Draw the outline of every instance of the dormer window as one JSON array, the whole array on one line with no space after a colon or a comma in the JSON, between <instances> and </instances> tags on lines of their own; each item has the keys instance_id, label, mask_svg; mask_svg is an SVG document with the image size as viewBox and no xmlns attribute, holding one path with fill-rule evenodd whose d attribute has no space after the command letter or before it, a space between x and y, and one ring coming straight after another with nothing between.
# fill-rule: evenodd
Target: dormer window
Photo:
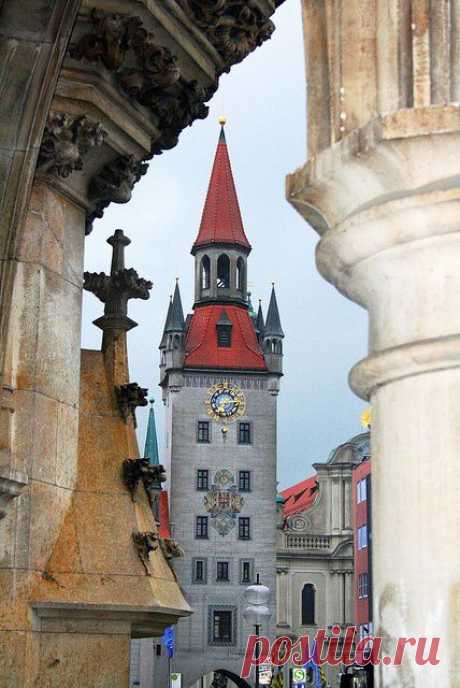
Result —
<instances>
[{"instance_id":1,"label":"dormer window","mask_svg":"<svg viewBox=\"0 0 460 688\"><path fill-rule=\"evenodd\" d=\"M219 320L216 325L217 335L217 343L218 347L223 348L231 348L232 328L232 324L228 317L228 316L224 309L221 313Z\"/></svg>"}]
</instances>

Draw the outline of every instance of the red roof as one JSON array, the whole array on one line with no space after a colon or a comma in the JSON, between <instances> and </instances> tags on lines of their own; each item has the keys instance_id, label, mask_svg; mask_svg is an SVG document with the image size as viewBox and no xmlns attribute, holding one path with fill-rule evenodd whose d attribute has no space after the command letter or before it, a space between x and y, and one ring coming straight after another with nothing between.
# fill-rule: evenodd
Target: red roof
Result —
<instances>
[{"instance_id":1,"label":"red roof","mask_svg":"<svg viewBox=\"0 0 460 688\"><path fill-rule=\"evenodd\" d=\"M235 186L223 127L218 144L199 231L198 235L193 247L193 251L201 246L218 243L235 244L242 246L250 250L251 247L245 234Z\"/></svg>"},{"instance_id":2,"label":"red roof","mask_svg":"<svg viewBox=\"0 0 460 688\"><path fill-rule=\"evenodd\" d=\"M171 538L169 516L169 508L168 491L162 490L159 495L159 534L160 538L165 539Z\"/></svg>"},{"instance_id":3,"label":"red roof","mask_svg":"<svg viewBox=\"0 0 460 688\"><path fill-rule=\"evenodd\" d=\"M285 500L283 507L283 513L286 518L298 512L304 511L315 503L318 492L317 476L315 474L309 478L296 484L280 493Z\"/></svg>"},{"instance_id":4,"label":"red roof","mask_svg":"<svg viewBox=\"0 0 460 688\"><path fill-rule=\"evenodd\" d=\"M186 338L185 367L250 370L266 370L265 360L256 335L253 323L246 308L235 305L209 304L211 305L197 306L191 319ZM231 347L217 347L217 335L216 324L220 319L223 309L232 325Z\"/></svg>"}]
</instances>

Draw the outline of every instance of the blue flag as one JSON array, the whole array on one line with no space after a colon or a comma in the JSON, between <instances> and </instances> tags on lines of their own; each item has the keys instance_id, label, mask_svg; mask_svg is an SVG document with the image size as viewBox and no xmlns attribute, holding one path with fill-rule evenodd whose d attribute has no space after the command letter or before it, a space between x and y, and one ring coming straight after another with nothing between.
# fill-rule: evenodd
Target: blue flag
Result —
<instances>
[{"instance_id":1,"label":"blue flag","mask_svg":"<svg viewBox=\"0 0 460 688\"><path fill-rule=\"evenodd\" d=\"M175 648L175 626L171 626L166 628L162 639L162 643L167 650L168 657L172 658L174 656Z\"/></svg>"}]
</instances>

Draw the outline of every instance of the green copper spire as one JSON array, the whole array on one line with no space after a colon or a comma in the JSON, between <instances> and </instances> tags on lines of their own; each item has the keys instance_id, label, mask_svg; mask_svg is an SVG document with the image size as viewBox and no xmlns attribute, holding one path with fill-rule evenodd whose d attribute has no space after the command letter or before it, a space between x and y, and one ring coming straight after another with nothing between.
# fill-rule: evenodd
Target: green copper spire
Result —
<instances>
[{"instance_id":1,"label":"green copper spire","mask_svg":"<svg viewBox=\"0 0 460 688\"><path fill-rule=\"evenodd\" d=\"M150 407L148 424L146 438L144 454L144 458L148 458L151 465L159 465L159 457L156 427L154 408L154 399L150 399Z\"/></svg>"}]
</instances>

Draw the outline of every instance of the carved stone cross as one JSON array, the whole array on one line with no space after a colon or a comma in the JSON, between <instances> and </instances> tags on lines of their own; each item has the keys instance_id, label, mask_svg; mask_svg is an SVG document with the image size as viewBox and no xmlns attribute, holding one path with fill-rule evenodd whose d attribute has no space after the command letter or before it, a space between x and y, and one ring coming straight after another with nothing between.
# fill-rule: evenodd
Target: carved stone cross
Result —
<instances>
[{"instance_id":1,"label":"carved stone cross","mask_svg":"<svg viewBox=\"0 0 460 688\"><path fill-rule=\"evenodd\" d=\"M91 292L105 304L104 315L93 322L104 331L109 330L118 330L127 331L138 325L136 322L129 318L127 313L129 300L135 298L147 300L149 296L149 292L153 286L151 282L139 277L137 271L132 268L125 269L125 248L131 243L129 238L125 236L123 230L117 229L114 234L107 241L113 248L110 277L103 273L84 273L84 289Z\"/></svg>"}]
</instances>

